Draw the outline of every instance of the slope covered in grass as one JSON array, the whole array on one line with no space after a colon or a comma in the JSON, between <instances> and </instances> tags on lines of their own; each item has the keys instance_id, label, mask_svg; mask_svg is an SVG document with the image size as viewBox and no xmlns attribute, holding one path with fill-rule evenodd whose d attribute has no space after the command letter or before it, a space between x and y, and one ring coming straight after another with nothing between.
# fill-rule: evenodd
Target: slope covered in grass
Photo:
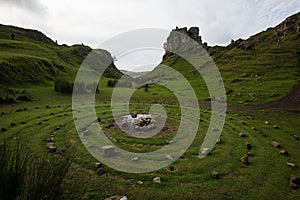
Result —
<instances>
[{"instance_id":1,"label":"slope covered in grass","mask_svg":"<svg viewBox=\"0 0 300 200\"><path fill-rule=\"evenodd\" d=\"M43 83L54 80L58 77L62 77L68 80L73 80L78 69L85 58L89 54L92 49L90 47L83 45L74 45L70 46L64 45L57 45L56 43L39 31L26 29L10 26L0 25L0 77L1 75L0 84L3 85L11 85L15 86L21 84L28 83L30 84ZM119 77L122 75L113 64L107 70L104 76L111 77ZM11 34L14 34L14 40L12 40ZM103 54L107 54L107 51L103 50Z\"/></svg>"},{"instance_id":2,"label":"slope covered in grass","mask_svg":"<svg viewBox=\"0 0 300 200\"><path fill-rule=\"evenodd\" d=\"M255 104L274 100L285 95L300 78L300 12L288 18L276 27L268 29L245 40L241 39L232 42L226 47L217 46L211 47L203 43L203 46L214 60L220 71L227 91L227 99L230 103L249 104ZM176 55L167 55L161 63L172 67L182 73L196 89L196 92L200 100L205 100L208 96L207 90L201 77L198 73L188 62Z\"/></svg>"}]
</instances>

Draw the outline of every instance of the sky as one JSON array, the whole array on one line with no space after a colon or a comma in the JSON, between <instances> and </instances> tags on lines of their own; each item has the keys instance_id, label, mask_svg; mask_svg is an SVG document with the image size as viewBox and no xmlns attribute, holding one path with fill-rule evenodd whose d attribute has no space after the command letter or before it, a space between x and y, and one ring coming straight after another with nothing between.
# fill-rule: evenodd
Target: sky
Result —
<instances>
[{"instance_id":1,"label":"sky","mask_svg":"<svg viewBox=\"0 0 300 200\"><path fill-rule=\"evenodd\" d=\"M157 28L170 30L176 27L185 27L199 26L202 40L210 45L226 45L230 43L231 39L246 38L270 27L274 27L287 17L300 11L300 0L83 0L0 0L0 24L12 25L39 30L55 41L56 39L59 44L66 44L70 45L83 43L97 49L104 42L110 39L114 36L132 30L144 28ZM121 58L117 61L116 65L120 68L137 71L151 70L161 59L164 50L158 51L145 50L140 52L136 51Z\"/></svg>"}]
</instances>

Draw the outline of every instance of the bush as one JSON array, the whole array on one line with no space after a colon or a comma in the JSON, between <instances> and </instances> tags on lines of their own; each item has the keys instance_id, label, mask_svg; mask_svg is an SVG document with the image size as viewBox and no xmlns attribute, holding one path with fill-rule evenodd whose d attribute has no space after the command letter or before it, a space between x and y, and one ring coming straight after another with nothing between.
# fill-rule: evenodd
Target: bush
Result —
<instances>
[{"instance_id":1,"label":"bush","mask_svg":"<svg viewBox=\"0 0 300 200\"><path fill-rule=\"evenodd\" d=\"M56 156L49 154L42 156L37 156L30 153L25 146L20 144L19 140L10 142L5 141L3 145L0 145L0 199L12 200L13 199L21 200L26 199L58 199L63 196L62 187L62 182L65 177L70 166L70 160L61 156Z\"/></svg>"},{"instance_id":2,"label":"bush","mask_svg":"<svg viewBox=\"0 0 300 200\"><path fill-rule=\"evenodd\" d=\"M69 82L63 79L57 79L55 82L55 91L58 92L72 94L73 90L73 83L69 83Z\"/></svg>"},{"instance_id":3,"label":"bush","mask_svg":"<svg viewBox=\"0 0 300 200\"><path fill-rule=\"evenodd\" d=\"M95 83L87 83L81 82L71 83L63 79L59 79L55 81L55 88L54 88L56 92L66 93L71 95L74 89L76 93L81 94L89 93L94 92L98 92L99 90L98 85L95 81Z\"/></svg>"}]
</instances>

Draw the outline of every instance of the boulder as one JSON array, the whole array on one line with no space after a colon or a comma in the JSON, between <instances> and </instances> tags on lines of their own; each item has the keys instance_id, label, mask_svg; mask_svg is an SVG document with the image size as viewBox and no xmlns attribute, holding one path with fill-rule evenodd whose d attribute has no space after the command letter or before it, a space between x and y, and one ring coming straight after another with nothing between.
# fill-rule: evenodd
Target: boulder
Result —
<instances>
[{"instance_id":1,"label":"boulder","mask_svg":"<svg viewBox=\"0 0 300 200\"><path fill-rule=\"evenodd\" d=\"M156 184L160 184L161 182L161 178L160 177L157 177L153 178L153 183Z\"/></svg>"}]
</instances>

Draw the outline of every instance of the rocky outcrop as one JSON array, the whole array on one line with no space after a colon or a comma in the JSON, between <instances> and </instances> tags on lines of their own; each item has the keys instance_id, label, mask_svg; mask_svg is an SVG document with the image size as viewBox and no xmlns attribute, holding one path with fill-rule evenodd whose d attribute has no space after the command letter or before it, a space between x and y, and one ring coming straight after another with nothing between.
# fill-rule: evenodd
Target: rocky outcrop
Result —
<instances>
[{"instance_id":1,"label":"rocky outcrop","mask_svg":"<svg viewBox=\"0 0 300 200\"><path fill-rule=\"evenodd\" d=\"M200 35L199 34L199 28L197 27L190 27L189 29L186 27L181 28L175 27L177 28L173 29L167 39L167 43L164 43L164 48L166 51L166 53L164 57L165 58L168 56L174 54L171 52L183 51L181 50L187 51L191 51L194 49L198 49L194 47L198 42L198 44L202 45L202 40ZM190 39L190 38L197 42L197 43L192 43ZM190 37L185 37L188 36Z\"/></svg>"},{"instance_id":2,"label":"rocky outcrop","mask_svg":"<svg viewBox=\"0 0 300 200\"><path fill-rule=\"evenodd\" d=\"M277 42L281 41L283 39L288 35L292 33L300 32L300 24L296 22L299 21L299 15L297 14L290 17L289 17L284 21L274 28L274 40Z\"/></svg>"}]
</instances>

